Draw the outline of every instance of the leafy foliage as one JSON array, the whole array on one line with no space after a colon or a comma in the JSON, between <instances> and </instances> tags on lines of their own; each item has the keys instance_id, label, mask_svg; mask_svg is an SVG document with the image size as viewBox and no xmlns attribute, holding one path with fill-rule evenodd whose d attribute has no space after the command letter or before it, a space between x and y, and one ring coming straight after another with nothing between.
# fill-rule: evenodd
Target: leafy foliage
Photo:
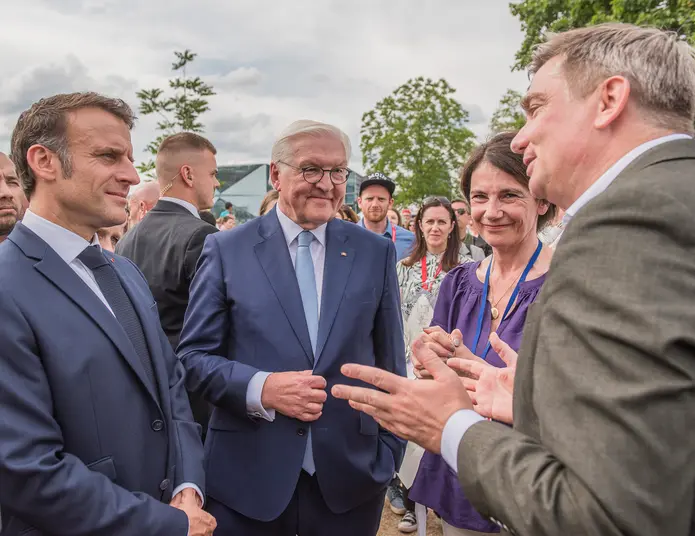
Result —
<instances>
[{"instance_id":1,"label":"leafy foliage","mask_svg":"<svg viewBox=\"0 0 695 536\"><path fill-rule=\"evenodd\" d=\"M142 173L151 176L155 166L154 160L159 146L164 139L170 135L179 132L204 132L204 126L199 120L200 115L209 110L207 97L215 95L213 87L198 77L191 78L187 76L187 68L194 60L197 55L188 49L183 52L174 52L176 60L172 65L172 70L176 72L180 71L181 75L169 80L169 87L175 94L166 97L164 90L158 88L138 91L137 96L140 101L139 112L143 115L158 114L161 118L156 127L161 134L147 145L147 150L153 157L148 161L141 164L136 168Z\"/></svg>"},{"instance_id":2,"label":"leafy foliage","mask_svg":"<svg viewBox=\"0 0 695 536\"><path fill-rule=\"evenodd\" d=\"M393 93L377 103L374 109L364 114L362 118L360 147L363 155L363 165L368 173L380 171L393 179L398 187L396 197L398 204L418 203L431 194L449 196L458 191L455 176L475 143L475 136L466 126L469 114L452 96L456 91L443 79L435 81L419 77L410 80L398 88Z\"/></svg>"},{"instance_id":3,"label":"leafy foliage","mask_svg":"<svg viewBox=\"0 0 695 536\"><path fill-rule=\"evenodd\" d=\"M526 119L525 114L520 104L522 96L519 92L509 89L503 96L497 108L493 114L490 123L490 131L495 133L518 130L524 126Z\"/></svg>"},{"instance_id":4,"label":"leafy foliage","mask_svg":"<svg viewBox=\"0 0 695 536\"><path fill-rule=\"evenodd\" d=\"M512 14L519 18L525 37L516 57L515 70L523 70L530 63L533 46L542 41L546 31L555 32L607 22L620 22L651 26L674 31L685 38L695 42L695 0L524 0L509 5Z\"/></svg>"}]
</instances>

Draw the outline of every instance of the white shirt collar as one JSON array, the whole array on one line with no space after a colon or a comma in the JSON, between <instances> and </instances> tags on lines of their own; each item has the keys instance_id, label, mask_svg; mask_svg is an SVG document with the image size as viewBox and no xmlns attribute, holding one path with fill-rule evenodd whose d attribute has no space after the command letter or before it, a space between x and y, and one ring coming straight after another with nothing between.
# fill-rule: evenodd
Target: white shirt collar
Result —
<instances>
[{"instance_id":1,"label":"white shirt collar","mask_svg":"<svg viewBox=\"0 0 695 536\"><path fill-rule=\"evenodd\" d=\"M43 240L68 264L72 263L83 250L90 245L95 245L101 249L96 233L91 242L91 243L69 230L61 226L47 220L37 215L28 209L25 214L22 220L22 224L32 231Z\"/></svg>"},{"instance_id":2,"label":"white shirt collar","mask_svg":"<svg viewBox=\"0 0 695 536\"><path fill-rule=\"evenodd\" d=\"M562 225L567 225L577 212L597 196L604 192L617 177L627 166L648 150L667 142L680 139L690 139L691 137L685 134L671 134L644 143L633 149L621 158L614 164L595 182L567 209L562 221Z\"/></svg>"},{"instance_id":3,"label":"white shirt collar","mask_svg":"<svg viewBox=\"0 0 695 536\"><path fill-rule=\"evenodd\" d=\"M160 200L170 202L176 204L185 208L194 216L199 219L200 219L199 213L196 207L191 203L184 200L178 198L168 197L161 197Z\"/></svg>"},{"instance_id":4,"label":"white shirt collar","mask_svg":"<svg viewBox=\"0 0 695 536\"><path fill-rule=\"evenodd\" d=\"M279 222L284 234L288 247L297 238L299 234L305 230L281 211L278 203L275 208ZM325 247L326 241L326 230L327 224L323 224L315 229L310 231L323 247Z\"/></svg>"}]
</instances>

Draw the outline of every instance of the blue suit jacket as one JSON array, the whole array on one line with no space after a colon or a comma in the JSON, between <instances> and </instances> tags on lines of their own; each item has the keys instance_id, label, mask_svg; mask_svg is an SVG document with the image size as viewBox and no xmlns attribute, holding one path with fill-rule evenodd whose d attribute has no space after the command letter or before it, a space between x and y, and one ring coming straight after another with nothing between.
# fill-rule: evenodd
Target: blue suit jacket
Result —
<instances>
[{"instance_id":1,"label":"blue suit jacket","mask_svg":"<svg viewBox=\"0 0 695 536\"><path fill-rule=\"evenodd\" d=\"M193 422L184 383L184 372L161 328L155 303L143 276L128 259L111 255L117 272L141 320L151 355L158 387L148 387L143 367L124 330L96 295L44 241L20 223L0 247L0 502L3 519L3 536L78 535L132 536L138 534L169 536L187 536L188 520L184 513L161 502L169 502L174 488L188 481L204 489L203 454L198 425Z\"/></svg>"},{"instance_id":2,"label":"blue suit jacket","mask_svg":"<svg viewBox=\"0 0 695 536\"><path fill-rule=\"evenodd\" d=\"M245 396L250 379L258 371L274 372L312 369L312 350L297 280L286 242L275 211L235 229L207 237L194 280L178 353L187 370L188 388L200 393L214 406L206 442L206 462L208 493L218 501L248 517L264 521L275 519L285 510L296 488L305 450L308 424L277 413L274 423L248 416ZM379 427L371 417L351 409L347 402L333 398L329 392L334 383L358 383L341 376L340 366L349 362L375 366L405 376L405 353L393 243L352 223L334 220L328 222L324 276L315 373L326 378L328 395L321 418L311 424L313 452L319 486L327 504L335 513L345 512L382 492L402 459L405 443Z\"/></svg>"}]
</instances>

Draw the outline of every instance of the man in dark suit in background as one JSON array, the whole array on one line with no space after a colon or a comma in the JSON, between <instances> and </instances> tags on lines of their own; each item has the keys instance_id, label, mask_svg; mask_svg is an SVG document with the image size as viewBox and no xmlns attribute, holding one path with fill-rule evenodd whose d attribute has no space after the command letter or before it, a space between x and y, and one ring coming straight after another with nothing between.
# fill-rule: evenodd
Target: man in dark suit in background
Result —
<instances>
[{"instance_id":1,"label":"man in dark suit in background","mask_svg":"<svg viewBox=\"0 0 695 536\"><path fill-rule=\"evenodd\" d=\"M116 252L132 260L144 274L156 301L162 325L173 349L177 347L189 298L189 289L205 239L218 230L201 219L198 212L212 208L215 190L219 185L217 177L216 149L206 138L193 133L179 133L166 138L160 146L156 159L156 172L162 196L154 207L135 228L128 232L118 244ZM201 424L205 433L208 417L208 406L201 398L191 394L191 404L196 422Z\"/></svg>"},{"instance_id":2,"label":"man in dark suit in background","mask_svg":"<svg viewBox=\"0 0 695 536\"><path fill-rule=\"evenodd\" d=\"M349 362L367 363L404 376L405 356L393 243L356 225L334 218L345 196L350 146L347 136L335 127L311 121L296 121L273 146L270 177L280 197L276 209L240 227L208 237L194 282L178 353L188 372L187 384L214 406L206 449L210 498L208 508L218 520L217 536L326 536L375 536L380 521L386 486L401 461L405 444L367 416L353 412L345 402L328 397L326 391L340 376L340 365Z\"/></svg>"},{"instance_id":3,"label":"man in dark suit in background","mask_svg":"<svg viewBox=\"0 0 695 536\"><path fill-rule=\"evenodd\" d=\"M204 489L203 454L198 425L194 424L184 386L184 372L161 329L152 296L139 270L128 259L102 252L96 236L97 229L125 223L126 197L130 186L140 182L132 162L131 130L134 116L125 102L91 93L78 93L44 98L20 116L12 137L13 160L31 203L23 219L0 247L0 495L4 536L32 535L113 536L151 535L166 536L212 535L214 520L201 509Z\"/></svg>"}]
</instances>

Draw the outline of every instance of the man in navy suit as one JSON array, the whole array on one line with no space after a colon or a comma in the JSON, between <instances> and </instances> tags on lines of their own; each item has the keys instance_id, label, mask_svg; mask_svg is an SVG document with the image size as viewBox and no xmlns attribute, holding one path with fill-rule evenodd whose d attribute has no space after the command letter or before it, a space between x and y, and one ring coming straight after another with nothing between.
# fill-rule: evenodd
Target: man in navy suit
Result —
<instances>
[{"instance_id":1,"label":"man in navy suit","mask_svg":"<svg viewBox=\"0 0 695 536\"><path fill-rule=\"evenodd\" d=\"M311 121L294 122L274 144L269 174L280 199L275 210L234 230L207 237L192 289L178 353L188 372L188 388L199 393L214 406L206 442L208 509L217 519L219 536L246 535L308 536L375 535L378 529L386 487L401 459L406 444L379 426L371 417L352 410L348 404L327 396L328 389L341 378L340 366L349 362L367 364L405 375L405 358L393 242L334 217L345 196L350 144L346 135L333 126Z\"/></svg>"},{"instance_id":2,"label":"man in navy suit","mask_svg":"<svg viewBox=\"0 0 695 536\"><path fill-rule=\"evenodd\" d=\"M44 98L22 114L12 135L12 155L31 206L0 248L0 473L0 503L4 536L32 535L109 536L211 536L215 521L202 507L204 485L203 454L199 426L194 423L184 386L184 372L161 328L155 303L143 276L129 260L101 250L95 232L101 228L125 223L128 188L140 182L132 163L131 133L133 113L125 102L91 93L78 93Z\"/></svg>"}]
</instances>

